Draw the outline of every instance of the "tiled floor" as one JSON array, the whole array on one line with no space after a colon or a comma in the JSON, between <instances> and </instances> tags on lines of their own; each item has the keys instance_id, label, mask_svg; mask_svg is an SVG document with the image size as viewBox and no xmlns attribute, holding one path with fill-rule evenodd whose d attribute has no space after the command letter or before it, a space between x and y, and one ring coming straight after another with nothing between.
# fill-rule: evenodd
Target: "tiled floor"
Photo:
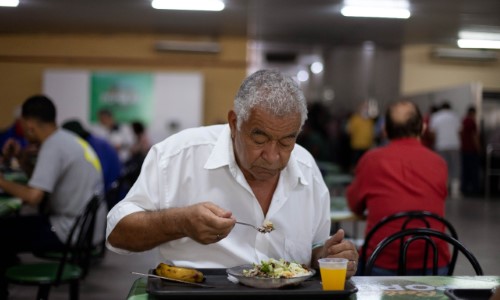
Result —
<instances>
[{"instance_id":1,"label":"tiled floor","mask_svg":"<svg viewBox=\"0 0 500 300\"><path fill-rule=\"evenodd\" d=\"M489 201L482 199L449 199L447 206L447 218L455 225L462 243L476 255L486 275L500 275L500 199L493 199ZM126 256L118 255L108 251L105 258L99 263L94 265L88 278L81 282L81 299L122 299L126 298L131 285L138 276L130 274L131 271L146 272L150 268L154 266L159 262L154 251ZM10 286L11 295L9 299L34 299L36 294L36 288L20 286ZM459 259L454 275L470 275L474 272L467 262ZM52 290L50 299L68 299L68 291L65 285ZM34 260L31 256L25 255L23 259ZM350 224L345 224L347 230L351 228ZM358 229L362 232L362 226Z\"/></svg>"}]
</instances>

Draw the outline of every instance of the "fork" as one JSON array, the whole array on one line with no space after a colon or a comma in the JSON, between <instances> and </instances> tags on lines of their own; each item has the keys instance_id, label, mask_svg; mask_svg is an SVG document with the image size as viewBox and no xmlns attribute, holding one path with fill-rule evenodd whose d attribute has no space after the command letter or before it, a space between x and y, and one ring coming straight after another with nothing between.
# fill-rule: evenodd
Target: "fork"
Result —
<instances>
[{"instance_id":1,"label":"fork","mask_svg":"<svg viewBox=\"0 0 500 300\"><path fill-rule=\"evenodd\" d=\"M243 225L251 227L260 232L262 232L262 228L259 228L255 226L248 223L240 222L241 221L236 221L236 225L237 224Z\"/></svg>"},{"instance_id":2,"label":"fork","mask_svg":"<svg viewBox=\"0 0 500 300\"><path fill-rule=\"evenodd\" d=\"M236 225L237 224L248 226L253 228L259 232L262 233L268 233L269 231L265 230L267 229L262 226L261 227L257 227L251 224L238 221L236 221Z\"/></svg>"}]
</instances>

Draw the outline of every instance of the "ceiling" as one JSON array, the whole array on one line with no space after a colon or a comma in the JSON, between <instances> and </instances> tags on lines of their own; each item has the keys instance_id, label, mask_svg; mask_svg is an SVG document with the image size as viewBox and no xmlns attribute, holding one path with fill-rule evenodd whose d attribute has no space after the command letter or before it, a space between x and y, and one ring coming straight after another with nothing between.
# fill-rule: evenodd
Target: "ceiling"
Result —
<instances>
[{"instance_id":1,"label":"ceiling","mask_svg":"<svg viewBox=\"0 0 500 300\"><path fill-rule=\"evenodd\" d=\"M410 0L412 15L409 20L393 20L343 17L339 12L343 0L224 0L227 8L220 12L193 12L158 10L152 8L148 0L21 0L18 8L0 8L0 33L146 33L199 35L208 36L229 35L248 36L253 39L264 41L287 42L313 44L343 44L358 43L369 40L378 44L391 45L398 45L410 43L454 43L459 30L465 28L475 28L500 31L500 0Z\"/></svg>"}]
</instances>

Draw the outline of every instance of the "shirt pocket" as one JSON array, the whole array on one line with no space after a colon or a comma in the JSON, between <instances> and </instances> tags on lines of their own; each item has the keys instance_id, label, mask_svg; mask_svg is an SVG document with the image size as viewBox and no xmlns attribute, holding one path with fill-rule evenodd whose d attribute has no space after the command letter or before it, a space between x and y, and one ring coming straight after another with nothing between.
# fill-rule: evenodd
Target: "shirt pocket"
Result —
<instances>
[{"instance_id":1,"label":"shirt pocket","mask_svg":"<svg viewBox=\"0 0 500 300\"><path fill-rule=\"evenodd\" d=\"M285 240L285 255L284 259L288 261L295 262L308 265L309 267L312 253L312 248L311 244L295 239L287 238Z\"/></svg>"}]
</instances>

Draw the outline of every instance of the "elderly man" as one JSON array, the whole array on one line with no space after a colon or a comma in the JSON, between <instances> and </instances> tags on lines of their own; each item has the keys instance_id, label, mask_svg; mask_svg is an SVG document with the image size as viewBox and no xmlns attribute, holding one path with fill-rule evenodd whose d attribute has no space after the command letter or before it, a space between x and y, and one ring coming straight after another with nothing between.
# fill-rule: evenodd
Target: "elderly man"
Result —
<instances>
[{"instance_id":1,"label":"elderly man","mask_svg":"<svg viewBox=\"0 0 500 300\"><path fill-rule=\"evenodd\" d=\"M354 182L347 189L348 204L352 211L360 215L367 211L366 233L368 232L383 218L398 212L414 210L425 210L443 216L445 207L447 174L446 162L436 154L421 144L420 137L423 131L423 120L418 108L410 101L400 101L389 106L386 113L385 131L390 141L389 145L367 152L361 159L356 169ZM398 260L399 246L393 244L388 250L380 255L372 274L377 275L396 275ZM378 243L384 238L400 230L402 226L402 222L396 225L382 227L372 239L367 249L367 258L371 255ZM439 274L446 274L449 258L449 251L445 242L437 242L440 251ZM423 251L417 249L409 250L410 259L408 269L410 274L415 269L421 268ZM430 221L433 228L444 230L443 226Z\"/></svg>"},{"instance_id":2,"label":"elderly man","mask_svg":"<svg viewBox=\"0 0 500 300\"><path fill-rule=\"evenodd\" d=\"M276 71L261 70L248 77L243 83L235 99L234 108L228 114L228 124L189 129L179 133L154 146L145 159L140 176L126 197L108 213L108 247L118 252L141 251L158 247L162 257L182 266L213 268L231 267L272 258L282 258L317 267L317 259L326 256L343 257L350 260L347 277L352 276L356 271L357 253L353 244L345 240L343 230L329 238L330 222L330 202L328 190L312 156L295 142L307 114L305 99L297 84L290 78ZM266 221L273 222L275 230L264 235L250 227L235 225L236 220L260 226Z\"/></svg>"}]
</instances>

